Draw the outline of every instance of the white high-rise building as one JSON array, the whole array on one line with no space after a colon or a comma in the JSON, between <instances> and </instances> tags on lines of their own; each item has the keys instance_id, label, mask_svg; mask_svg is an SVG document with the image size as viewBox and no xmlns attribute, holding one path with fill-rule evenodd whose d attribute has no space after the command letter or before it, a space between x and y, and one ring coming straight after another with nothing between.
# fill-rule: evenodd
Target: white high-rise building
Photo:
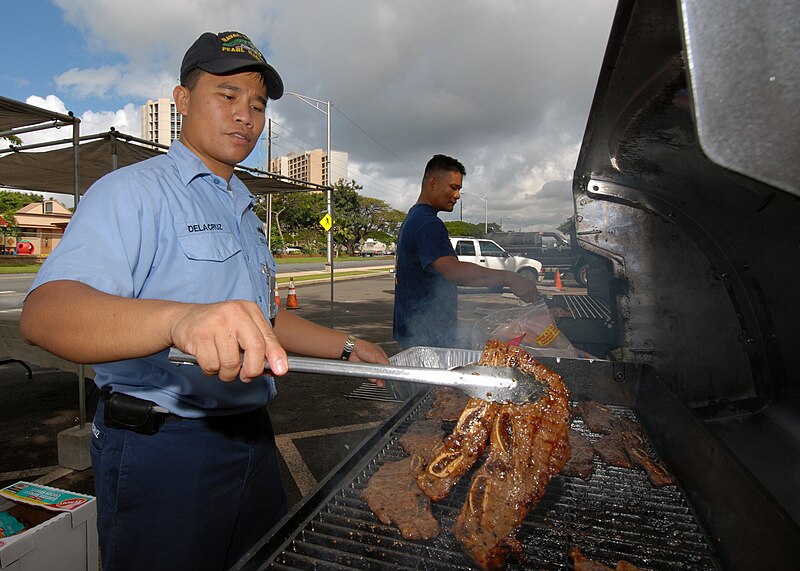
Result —
<instances>
[{"instance_id":1,"label":"white high-rise building","mask_svg":"<svg viewBox=\"0 0 800 571\"><path fill-rule=\"evenodd\" d=\"M286 156L280 156L270 160L269 171L273 173L313 184L327 186L330 179L334 185L341 179L348 180L348 153L339 151L331 151L331 177L328 176L326 154L322 149L313 149L315 150L292 153Z\"/></svg>"},{"instance_id":2,"label":"white high-rise building","mask_svg":"<svg viewBox=\"0 0 800 571\"><path fill-rule=\"evenodd\" d=\"M175 104L170 98L160 98L156 100L148 100L146 104L141 107L141 138L161 144L169 146L172 141L180 138L182 116L177 112Z\"/></svg>"}]
</instances>

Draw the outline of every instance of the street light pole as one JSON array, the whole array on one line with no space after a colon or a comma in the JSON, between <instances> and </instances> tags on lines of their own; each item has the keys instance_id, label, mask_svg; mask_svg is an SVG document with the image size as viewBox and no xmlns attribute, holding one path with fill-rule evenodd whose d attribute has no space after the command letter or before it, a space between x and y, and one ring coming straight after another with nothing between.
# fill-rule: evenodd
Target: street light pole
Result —
<instances>
[{"instance_id":1,"label":"street light pole","mask_svg":"<svg viewBox=\"0 0 800 571\"><path fill-rule=\"evenodd\" d=\"M522 232L523 228L523 221L521 218L514 216L509 216L504 219L508 220L515 219L519 221L520 225L520 230L518 231Z\"/></svg>"},{"instance_id":2,"label":"street light pole","mask_svg":"<svg viewBox=\"0 0 800 571\"><path fill-rule=\"evenodd\" d=\"M488 234L488 201L487 197L470 191L466 191L462 190L459 192L462 194L468 194L476 197L484 201L485 205L485 234Z\"/></svg>"},{"instance_id":3,"label":"street light pole","mask_svg":"<svg viewBox=\"0 0 800 571\"><path fill-rule=\"evenodd\" d=\"M327 190L327 213L332 223L331 227L327 232L327 262L330 268L330 327L334 328L333 317L334 291L334 267L333 244L333 223L334 217L333 208L331 160L331 104L330 100L324 101L294 92L286 91L286 93L294 96L326 115L327 144L326 165L328 179Z\"/></svg>"}]
</instances>

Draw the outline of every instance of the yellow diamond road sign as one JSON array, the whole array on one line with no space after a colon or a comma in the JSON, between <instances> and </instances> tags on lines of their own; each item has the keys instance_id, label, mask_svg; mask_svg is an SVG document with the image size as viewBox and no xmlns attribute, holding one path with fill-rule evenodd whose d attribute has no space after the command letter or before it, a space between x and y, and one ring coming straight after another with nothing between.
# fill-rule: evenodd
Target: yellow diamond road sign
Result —
<instances>
[{"instance_id":1,"label":"yellow diamond road sign","mask_svg":"<svg viewBox=\"0 0 800 571\"><path fill-rule=\"evenodd\" d=\"M327 231L329 231L332 226L333 222L331 216L327 213L319 222L322 227Z\"/></svg>"}]
</instances>

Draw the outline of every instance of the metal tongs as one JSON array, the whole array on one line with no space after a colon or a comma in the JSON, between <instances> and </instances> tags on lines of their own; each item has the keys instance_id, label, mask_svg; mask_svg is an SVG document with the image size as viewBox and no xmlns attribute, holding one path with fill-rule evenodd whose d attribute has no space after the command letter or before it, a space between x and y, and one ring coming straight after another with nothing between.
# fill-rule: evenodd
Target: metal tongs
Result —
<instances>
[{"instance_id":1,"label":"metal tongs","mask_svg":"<svg viewBox=\"0 0 800 571\"><path fill-rule=\"evenodd\" d=\"M534 376L513 368L484 366L470 364L449 369L428 368L373 364L306 357L288 356L288 368L290 372L309 373L419 383L428 385L458 388L470 396L489 401L504 402L509 401L516 404L522 404L532 399L537 399L545 394L544 387ZM196 358L173 347L169 352L168 361L181 365L197 365ZM265 373L269 373L269 367L265 362Z\"/></svg>"}]
</instances>

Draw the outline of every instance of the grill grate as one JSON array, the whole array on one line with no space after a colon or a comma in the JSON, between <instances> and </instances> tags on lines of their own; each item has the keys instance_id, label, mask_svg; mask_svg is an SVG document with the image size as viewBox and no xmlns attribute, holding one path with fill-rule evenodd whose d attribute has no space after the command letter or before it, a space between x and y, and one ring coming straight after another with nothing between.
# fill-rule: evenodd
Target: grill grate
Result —
<instances>
[{"instance_id":1,"label":"grill grate","mask_svg":"<svg viewBox=\"0 0 800 571\"><path fill-rule=\"evenodd\" d=\"M579 318L588 319L602 319L608 321L611 319L610 307L601 300L591 296L585 295L564 295L560 298L565 302L567 309L571 312L572 318L579 319Z\"/></svg>"},{"instance_id":2,"label":"grill grate","mask_svg":"<svg viewBox=\"0 0 800 571\"><path fill-rule=\"evenodd\" d=\"M345 395L347 398L378 401L391 402L401 402L395 393L391 382L386 381L383 387L378 387L374 384L369 382L364 382L351 392Z\"/></svg>"},{"instance_id":3,"label":"grill grate","mask_svg":"<svg viewBox=\"0 0 800 571\"><path fill-rule=\"evenodd\" d=\"M568 554L573 545L579 546L586 557L614 566L621 558L649 570L703 570L720 568L712 556L707 540L682 492L677 485L653 488L643 471L609 466L596 457L594 473L589 481L561 476L552 478L541 501L525 520L517 535L522 544L525 561L510 560L506 569L572 569L572 561ZM404 459L406 455L396 443L413 421L424 419L434 392L430 391L391 434L384 448L366 463L362 471L317 509L307 522L296 531L279 553L272 555L264 568L280 570L301 569L328 570L353 569L422 569L429 570L476 569L470 558L463 553L452 532L452 527L468 491L472 472L463 477L444 501L432 505L433 513L443 528L440 536L432 540L414 541L403 539L396 527L383 525L361 499L361 493L371 477L383 463ZM572 427L594 442L600 436L588 431L581 419L574 419ZM618 415L637 420L631 409L610 406ZM454 423L445 423L444 430L452 430Z\"/></svg>"}]
</instances>

